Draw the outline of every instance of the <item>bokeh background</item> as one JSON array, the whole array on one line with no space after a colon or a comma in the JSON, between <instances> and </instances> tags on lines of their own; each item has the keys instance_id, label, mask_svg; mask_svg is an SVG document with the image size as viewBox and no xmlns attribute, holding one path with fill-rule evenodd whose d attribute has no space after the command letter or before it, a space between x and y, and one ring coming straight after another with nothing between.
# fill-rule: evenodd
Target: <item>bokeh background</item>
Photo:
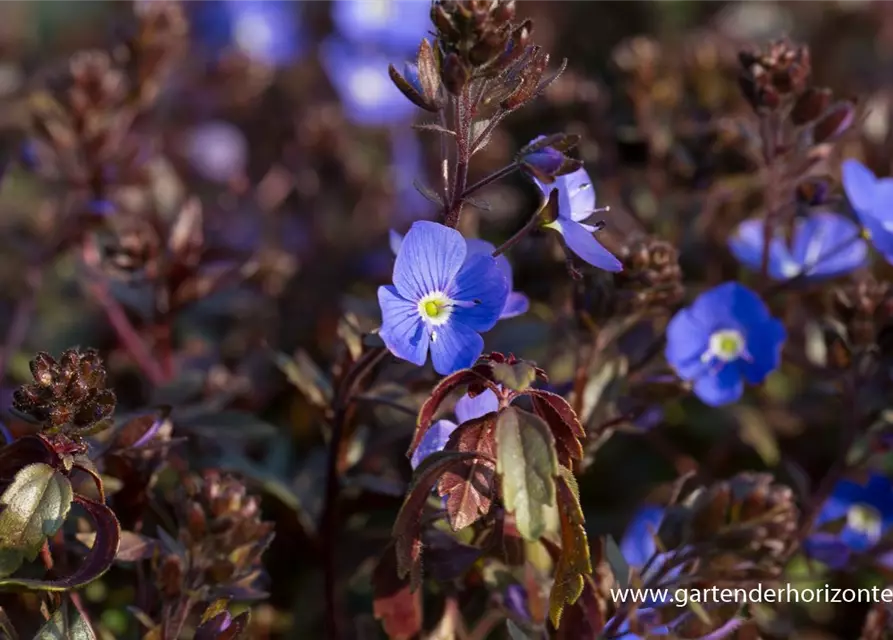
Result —
<instances>
[{"instance_id":1,"label":"bokeh background","mask_svg":"<svg viewBox=\"0 0 893 640\"><path fill-rule=\"evenodd\" d=\"M413 220L437 216L437 209L413 185L437 185L438 136L410 128L426 119L389 84L386 64L410 58L428 28L424 0L394 16L403 27L386 39L338 23L331 2L186 2L190 47L166 79L147 126L159 146L151 169L157 198L174 202L186 192L200 198L208 238L221 247L255 256L258 268L240 285L190 306L176 322L175 381L154 390L139 377L84 282L77 256L61 257L46 270L24 327L14 325L15 312L35 287L28 268L65 195L36 174L27 144L28 96L41 87L80 49L112 49L133 19L132 3L71 0L0 3L0 133L9 168L0 190L0 331L23 333L22 343L4 354L3 405L28 375L27 362L38 349L56 353L72 345L96 346L108 355L122 409L224 391L244 421L198 429L188 446L192 459L241 471L265 495L264 507L278 534L266 557L271 598L255 609L252 637L322 638L321 570L315 543L324 480L325 434L319 409L278 370L269 352L300 353L307 371L329 371L344 313L366 328L376 323L375 288L390 278L389 229L404 232ZM582 136L579 153L594 179L600 205L608 205L606 243L616 251L635 233L655 233L679 247L686 280L715 281L738 273L722 242L733 226L759 206L745 195L752 170L737 152L735 118L748 112L736 82L739 49L783 34L810 45L815 79L870 108L842 153L864 159L880 176L890 174L893 148L893 2L579 2L521 0L517 13L534 21L535 40L552 54L552 66L567 57L567 69L542 98L508 119L472 166L472 181L507 164L520 147L537 135L568 131ZM606 531L619 536L636 505L666 497L654 488L694 468L707 480L749 468L774 468L786 482L806 481L825 467L835 447L826 427L836 418L812 409L796 375L772 377L770 400L758 409L708 410L696 402L675 403L651 415L649 428L615 435L580 480L590 537ZM370 414L353 446L338 544L342 591L354 638L378 638L379 625L372 617L369 578L375 555L386 542L410 472L403 454L413 423L412 416L387 411ZM487 346L545 363L555 384L570 380L573 348L566 339L575 303L598 307L608 283L589 271L579 283L567 277L561 250L551 237L531 236L512 251L516 288L532 297L531 311L487 334ZM481 193L487 208L466 207L462 231L498 242L519 228L536 205L535 189L518 173ZM135 626L126 609L135 596L132 579L113 571L85 592L110 637L134 637ZM866 605L801 607L791 613L799 638L855 638ZM140 291L117 285L111 288L129 314L140 314Z\"/></svg>"}]
</instances>

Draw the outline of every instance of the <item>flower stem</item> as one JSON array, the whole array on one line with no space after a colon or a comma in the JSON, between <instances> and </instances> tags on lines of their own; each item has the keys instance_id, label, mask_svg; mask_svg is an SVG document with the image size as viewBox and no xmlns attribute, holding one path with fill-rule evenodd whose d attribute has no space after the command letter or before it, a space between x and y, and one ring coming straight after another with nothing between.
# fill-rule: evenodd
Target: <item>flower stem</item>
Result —
<instances>
[{"instance_id":1,"label":"flower stem","mask_svg":"<svg viewBox=\"0 0 893 640\"><path fill-rule=\"evenodd\" d=\"M484 187L496 182L518 170L520 166L519 164L515 162L487 176L465 189L465 190L461 197L464 199L467 198Z\"/></svg>"},{"instance_id":2,"label":"flower stem","mask_svg":"<svg viewBox=\"0 0 893 640\"><path fill-rule=\"evenodd\" d=\"M531 231L537 226L540 221L540 215L549 202L549 198L544 198L543 201L524 226L519 230L505 242L494 250L491 256L497 257L519 242Z\"/></svg>"}]
</instances>

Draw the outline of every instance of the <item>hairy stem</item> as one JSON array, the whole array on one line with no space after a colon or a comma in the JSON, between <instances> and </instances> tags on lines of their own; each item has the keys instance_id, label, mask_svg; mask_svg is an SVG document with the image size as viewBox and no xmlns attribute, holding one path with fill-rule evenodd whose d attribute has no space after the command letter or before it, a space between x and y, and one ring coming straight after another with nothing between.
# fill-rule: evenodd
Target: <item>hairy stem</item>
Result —
<instances>
[{"instance_id":1,"label":"hairy stem","mask_svg":"<svg viewBox=\"0 0 893 640\"><path fill-rule=\"evenodd\" d=\"M462 199L467 198L484 187L496 182L510 175L519 169L520 165L517 163L513 163L489 175L470 186L466 188L464 193L462 195Z\"/></svg>"}]
</instances>

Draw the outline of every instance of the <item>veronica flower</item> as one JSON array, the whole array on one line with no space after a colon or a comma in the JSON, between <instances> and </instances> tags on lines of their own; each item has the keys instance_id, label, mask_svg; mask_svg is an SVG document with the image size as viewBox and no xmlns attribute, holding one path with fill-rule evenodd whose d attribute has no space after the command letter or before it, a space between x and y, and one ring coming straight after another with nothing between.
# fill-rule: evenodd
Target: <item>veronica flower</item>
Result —
<instances>
[{"instance_id":1,"label":"veronica flower","mask_svg":"<svg viewBox=\"0 0 893 640\"><path fill-rule=\"evenodd\" d=\"M189 132L185 138L184 152L194 169L206 179L217 182L225 182L244 171L248 156L248 143L240 129L231 124L220 121L213 121L198 125Z\"/></svg>"},{"instance_id":2,"label":"veronica flower","mask_svg":"<svg viewBox=\"0 0 893 640\"><path fill-rule=\"evenodd\" d=\"M533 180L542 193L544 199L548 199L553 191L558 190L558 206L557 217L542 226L556 231L561 234L568 248L589 264L604 270L614 272L622 271L622 263L598 242L593 234L598 230L596 226L584 223L596 213L608 210L595 208L596 196L591 180L585 169L581 168L576 171L556 177L553 182L547 184L534 177Z\"/></svg>"},{"instance_id":3,"label":"veronica flower","mask_svg":"<svg viewBox=\"0 0 893 640\"><path fill-rule=\"evenodd\" d=\"M768 374L779 366L781 349L786 337L784 326L771 316L761 299L745 287L732 281L718 286L700 295L691 306L676 313L667 327L666 359L682 380L694 381L694 392L706 404L716 406L736 402L743 393L743 378L754 385L762 382Z\"/></svg>"},{"instance_id":4,"label":"veronica flower","mask_svg":"<svg viewBox=\"0 0 893 640\"><path fill-rule=\"evenodd\" d=\"M860 229L855 223L841 215L833 213L815 213L804 219L796 219L794 226L791 247L787 245L780 228L769 243L768 274L772 279L783 280L803 275L814 279L836 277L866 265L868 252L866 243L860 239ZM764 219L751 219L741 223L730 239L729 246L736 258L747 267L757 271L761 269L764 243Z\"/></svg>"},{"instance_id":5,"label":"veronica flower","mask_svg":"<svg viewBox=\"0 0 893 640\"><path fill-rule=\"evenodd\" d=\"M353 122L361 126L380 126L404 122L412 117L418 108L404 96L389 77L388 67L394 60L381 53L359 49L337 38L330 38L322 43L320 50L320 60L345 109L345 115Z\"/></svg>"},{"instance_id":6,"label":"veronica flower","mask_svg":"<svg viewBox=\"0 0 893 640\"><path fill-rule=\"evenodd\" d=\"M842 163L842 179L844 188L848 198L865 231L866 236L887 261L893 263L893 178L878 179L870 170L856 160L849 159Z\"/></svg>"},{"instance_id":7,"label":"veronica flower","mask_svg":"<svg viewBox=\"0 0 893 640\"><path fill-rule=\"evenodd\" d=\"M220 0L213 2L196 3L197 13L193 20L193 30L204 43L214 49L220 49L234 45L252 59L273 66L286 64L294 60L300 53L303 41L299 14L296 10L296 3L283 0Z\"/></svg>"},{"instance_id":8,"label":"veronica flower","mask_svg":"<svg viewBox=\"0 0 893 640\"><path fill-rule=\"evenodd\" d=\"M465 238L454 229L429 221L420 221L413 224L403 240L396 257L393 274L394 285L379 287L378 296L383 318L380 336L392 354L419 366L425 363L429 349L434 369L443 376L471 365L483 351L483 338L478 334L489 330L495 325L505 305L509 290L505 276L491 256L479 254L469 256Z\"/></svg>"},{"instance_id":9,"label":"veronica flower","mask_svg":"<svg viewBox=\"0 0 893 640\"><path fill-rule=\"evenodd\" d=\"M526 295L512 290L513 276L511 264L503 254L495 258L497 266L505 277L510 291L505 304L498 319L505 319L514 317L524 314L529 308L529 300ZM466 239L468 257L481 254L490 256L496 250L493 244L480 239ZM389 241L392 252L396 255L403 241L403 236L391 229L389 235Z\"/></svg>"},{"instance_id":10,"label":"veronica flower","mask_svg":"<svg viewBox=\"0 0 893 640\"><path fill-rule=\"evenodd\" d=\"M472 399L467 393L457 401L454 412L458 422L442 419L434 423L425 434L411 457L411 465L414 470L425 458L433 453L443 450L453 432L459 425L492 412L496 412L499 408L499 402L495 393L491 389L487 389Z\"/></svg>"},{"instance_id":11,"label":"veronica flower","mask_svg":"<svg viewBox=\"0 0 893 640\"><path fill-rule=\"evenodd\" d=\"M893 526L893 487L889 478L879 475L872 475L865 486L849 480L840 480L823 506L816 521L816 526L819 530L824 525L833 525L834 532L817 530L803 543L806 554L836 569L844 568L848 563L852 554L869 552ZM884 564L890 563L888 558L881 558Z\"/></svg>"},{"instance_id":12,"label":"veronica flower","mask_svg":"<svg viewBox=\"0 0 893 640\"><path fill-rule=\"evenodd\" d=\"M431 0L336 0L332 7L332 19L337 29L344 38L360 43L371 44L394 51L410 51L416 49L430 27Z\"/></svg>"}]
</instances>

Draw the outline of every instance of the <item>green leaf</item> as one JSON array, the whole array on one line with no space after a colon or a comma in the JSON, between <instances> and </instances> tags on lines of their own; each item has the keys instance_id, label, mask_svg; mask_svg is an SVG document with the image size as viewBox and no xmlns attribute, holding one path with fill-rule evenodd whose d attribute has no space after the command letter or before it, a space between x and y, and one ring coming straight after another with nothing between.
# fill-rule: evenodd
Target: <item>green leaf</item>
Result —
<instances>
[{"instance_id":1,"label":"green leaf","mask_svg":"<svg viewBox=\"0 0 893 640\"><path fill-rule=\"evenodd\" d=\"M545 508L556 505L556 491L554 478L559 472L554 438L548 426L542 418L531 413L510 406L499 414L496 431L497 447L497 471L502 477L503 498L507 510L514 513L518 530L525 539L536 541L547 531Z\"/></svg>"},{"instance_id":2,"label":"green leaf","mask_svg":"<svg viewBox=\"0 0 893 640\"><path fill-rule=\"evenodd\" d=\"M605 542L605 558L615 578L621 589L625 589L629 587L630 572L630 568L619 547L613 537L607 536Z\"/></svg>"},{"instance_id":3,"label":"green leaf","mask_svg":"<svg viewBox=\"0 0 893 640\"><path fill-rule=\"evenodd\" d=\"M492 365L493 379L498 383L512 390L521 392L526 390L532 385L536 378L536 368L530 363L522 361L511 364L505 363L496 363Z\"/></svg>"},{"instance_id":4,"label":"green leaf","mask_svg":"<svg viewBox=\"0 0 893 640\"><path fill-rule=\"evenodd\" d=\"M66 477L47 464L35 463L22 468L0 498L0 548L3 552L2 576L8 575L17 569L25 559L34 560L47 537L56 533L62 526L69 512L73 496L71 484Z\"/></svg>"},{"instance_id":5,"label":"green leaf","mask_svg":"<svg viewBox=\"0 0 893 640\"><path fill-rule=\"evenodd\" d=\"M69 611L67 601L61 608L57 609L37 633L33 640L96 640L95 632L77 610Z\"/></svg>"}]
</instances>

